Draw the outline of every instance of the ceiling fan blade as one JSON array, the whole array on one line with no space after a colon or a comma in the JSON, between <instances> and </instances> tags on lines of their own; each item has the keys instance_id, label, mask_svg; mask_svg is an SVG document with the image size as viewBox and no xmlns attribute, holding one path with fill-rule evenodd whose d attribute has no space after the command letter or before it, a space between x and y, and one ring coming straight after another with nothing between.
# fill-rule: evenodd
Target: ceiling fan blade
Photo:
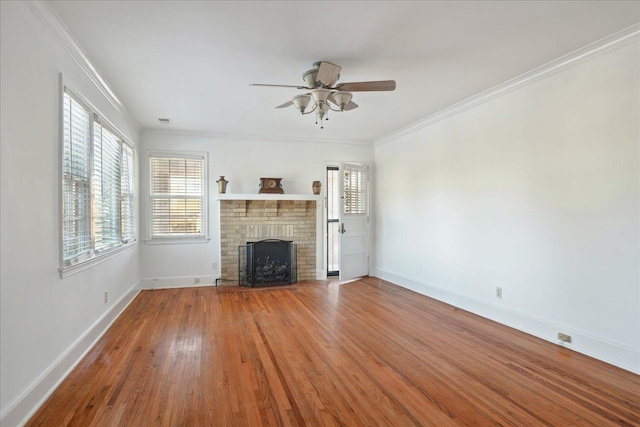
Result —
<instances>
[{"instance_id":1,"label":"ceiling fan blade","mask_svg":"<svg viewBox=\"0 0 640 427\"><path fill-rule=\"evenodd\" d=\"M274 108L278 109L281 108L285 108L291 105L293 105L293 102L291 101L287 101L287 102L280 105Z\"/></svg>"},{"instance_id":2,"label":"ceiling fan blade","mask_svg":"<svg viewBox=\"0 0 640 427\"><path fill-rule=\"evenodd\" d=\"M271 87L283 87L287 88L306 89L310 89L304 86L287 85L269 84L251 84L248 86L252 86Z\"/></svg>"},{"instance_id":3,"label":"ceiling fan blade","mask_svg":"<svg viewBox=\"0 0 640 427\"><path fill-rule=\"evenodd\" d=\"M358 104L354 103L355 102L351 101L345 106L344 111L348 111L352 110L356 108L358 108Z\"/></svg>"},{"instance_id":4,"label":"ceiling fan blade","mask_svg":"<svg viewBox=\"0 0 640 427\"><path fill-rule=\"evenodd\" d=\"M319 67L317 76L316 81L320 83L326 87L331 87L338 80L341 67L331 63L327 62L321 62Z\"/></svg>"},{"instance_id":5,"label":"ceiling fan blade","mask_svg":"<svg viewBox=\"0 0 640 427\"><path fill-rule=\"evenodd\" d=\"M396 82L393 80L387 80L383 81L359 82L347 83L343 83L339 84L334 88L339 90L352 92L365 91L391 91L395 90L396 86Z\"/></svg>"}]
</instances>

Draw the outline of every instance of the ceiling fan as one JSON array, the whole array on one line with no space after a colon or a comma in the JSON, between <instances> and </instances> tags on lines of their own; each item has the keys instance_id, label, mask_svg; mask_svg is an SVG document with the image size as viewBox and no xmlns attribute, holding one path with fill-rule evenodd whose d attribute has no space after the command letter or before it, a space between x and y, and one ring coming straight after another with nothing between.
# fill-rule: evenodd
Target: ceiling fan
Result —
<instances>
[{"instance_id":1,"label":"ceiling fan","mask_svg":"<svg viewBox=\"0 0 640 427\"><path fill-rule=\"evenodd\" d=\"M397 83L393 80L343 83L336 84L340 76L341 67L326 61L321 61L313 64L313 69L306 71L302 76L307 86L268 84L251 84L251 86L284 87L310 91L308 93L295 96L290 100L274 108L285 108L293 105L304 115L316 111L316 124L320 121L321 128L323 128L322 120L328 120L328 111L351 111L359 106L352 101L352 92L373 91L394 91ZM313 98L313 107L306 112L308 106Z\"/></svg>"}]
</instances>

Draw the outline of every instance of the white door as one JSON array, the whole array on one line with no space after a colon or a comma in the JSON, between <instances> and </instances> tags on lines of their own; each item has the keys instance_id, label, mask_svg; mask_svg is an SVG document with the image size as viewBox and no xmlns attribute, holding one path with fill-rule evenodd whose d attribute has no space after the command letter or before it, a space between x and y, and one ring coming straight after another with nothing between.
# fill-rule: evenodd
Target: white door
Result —
<instances>
[{"instance_id":1,"label":"white door","mask_svg":"<svg viewBox=\"0 0 640 427\"><path fill-rule=\"evenodd\" d=\"M369 215L368 208L369 204L368 197L368 166L344 163L340 165L339 193L340 197L340 281L368 275L368 221Z\"/></svg>"}]
</instances>

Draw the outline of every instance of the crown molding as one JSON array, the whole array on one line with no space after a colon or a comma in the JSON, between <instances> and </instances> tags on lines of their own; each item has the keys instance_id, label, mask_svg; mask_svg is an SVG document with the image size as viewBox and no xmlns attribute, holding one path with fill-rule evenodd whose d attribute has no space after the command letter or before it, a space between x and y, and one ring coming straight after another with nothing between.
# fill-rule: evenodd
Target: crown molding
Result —
<instances>
[{"instance_id":1,"label":"crown molding","mask_svg":"<svg viewBox=\"0 0 640 427\"><path fill-rule=\"evenodd\" d=\"M25 0L25 2L34 14L69 54L82 70L89 78L103 95L134 129L139 132L142 129L139 123L127 110L86 54L81 46L51 7L48 1L44 0Z\"/></svg>"},{"instance_id":2,"label":"crown molding","mask_svg":"<svg viewBox=\"0 0 640 427\"><path fill-rule=\"evenodd\" d=\"M574 51L523 74L470 97L384 136L374 140L374 145L377 147L391 142L429 126L435 123L462 112L495 98L568 68L595 56L611 51L640 39L640 24L636 24Z\"/></svg>"},{"instance_id":3,"label":"crown molding","mask_svg":"<svg viewBox=\"0 0 640 427\"><path fill-rule=\"evenodd\" d=\"M222 140L237 141L260 142L276 142L299 143L345 144L354 145L362 145L373 146L373 141L349 139L333 139L271 135L241 134L231 134L202 131L194 131L170 129L144 128L142 134L166 135L187 137L194 138L208 138Z\"/></svg>"}]
</instances>

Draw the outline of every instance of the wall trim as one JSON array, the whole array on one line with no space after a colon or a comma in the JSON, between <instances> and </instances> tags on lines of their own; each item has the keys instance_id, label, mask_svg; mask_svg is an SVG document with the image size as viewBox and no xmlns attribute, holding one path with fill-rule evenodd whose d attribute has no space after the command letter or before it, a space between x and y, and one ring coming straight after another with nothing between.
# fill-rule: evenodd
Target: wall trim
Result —
<instances>
[{"instance_id":1,"label":"wall trim","mask_svg":"<svg viewBox=\"0 0 640 427\"><path fill-rule=\"evenodd\" d=\"M614 50L640 39L640 24L636 24L574 51L525 73L463 100L384 136L374 140L374 145L377 147L394 141L402 137L413 133L454 115L461 113L476 106L495 98L544 78L598 55Z\"/></svg>"},{"instance_id":2,"label":"wall trim","mask_svg":"<svg viewBox=\"0 0 640 427\"><path fill-rule=\"evenodd\" d=\"M78 273L110 259L124 252L132 249L136 247L137 242L135 239L133 242L125 243L118 247L114 248L107 252L85 260L77 264L72 265L59 268L58 270L61 278L65 278L74 274Z\"/></svg>"},{"instance_id":3,"label":"wall trim","mask_svg":"<svg viewBox=\"0 0 640 427\"><path fill-rule=\"evenodd\" d=\"M68 53L104 96L135 131L139 133L141 130L141 126L137 120L127 110L98 70L93 64L78 42L51 7L48 1L40 0L27 0L25 2L34 14Z\"/></svg>"},{"instance_id":4,"label":"wall trim","mask_svg":"<svg viewBox=\"0 0 640 427\"><path fill-rule=\"evenodd\" d=\"M141 290L165 289L198 287L211 286L216 286L216 280L220 279L220 274L219 273L212 275L190 276L169 277L147 278L141 278ZM322 270L316 269L316 280L322 280L326 279L326 274L324 277ZM196 278L200 279L200 283L195 283Z\"/></svg>"},{"instance_id":5,"label":"wall trim","mask_svg":"<svg viewBox=\"0 0 640 427\"><path fill-rule=\"evenodd\" d=\"M20 426L26 423L44 403L61 383L94 346L112 324L137 296L139 292L139 282L137 282L116 302L84 333L37 378L31 384L22 395L15 400L0 417L0 426Z\"/></svg>"},{"instance_id":6,"label":"wall trim","mask_svg":"<svg viewBox=\"0 0 640 427\"><path fill-rule=\"evenodd\" d=\"M377 270L374 276L429 297L446 303L513 328L549 342L558 344L575 351L637 374L640 374L640 350L615 343L599 337L552 322L479 299L458 293L451 292L441 287L426 283L413 280L397 274L382 270ZM557 331L562 331L572 336L572 344L561 344L557 339Z\"/></svg>"},{"instance_id":7,"label":"wall trim","mask_svg":"<svg viewBox=\"0 0 640 427\"><path fill-rule=\"evenodd\" d=\"M220 276L219 274L207 274L205 275L186 276L166 277L155 277L141 278L140 283L140 288L143 290L181 288L211 286L215 285L216 278ZM198 284L195 280L199 280Z\"/></svg>"},{"instance_id":8,"label":"wall trim","mask_svg":"<svg viewBox=\"0 0 640 427\"><path fill-rule=\"evenodd\" d=\"M171 129L143 128L143 133L148 134L178 136L194 138L210 138L219 140L218 142L225 142L224 140L231 142L243 141L250 142L261 142L300 143L344 144L353 145L362 145L373 146L372 141L351 139L332 139L308 137L279 136L275 135L235 134L229 134L204 131L194 131Z\"/></svg>"}]
</instances>

